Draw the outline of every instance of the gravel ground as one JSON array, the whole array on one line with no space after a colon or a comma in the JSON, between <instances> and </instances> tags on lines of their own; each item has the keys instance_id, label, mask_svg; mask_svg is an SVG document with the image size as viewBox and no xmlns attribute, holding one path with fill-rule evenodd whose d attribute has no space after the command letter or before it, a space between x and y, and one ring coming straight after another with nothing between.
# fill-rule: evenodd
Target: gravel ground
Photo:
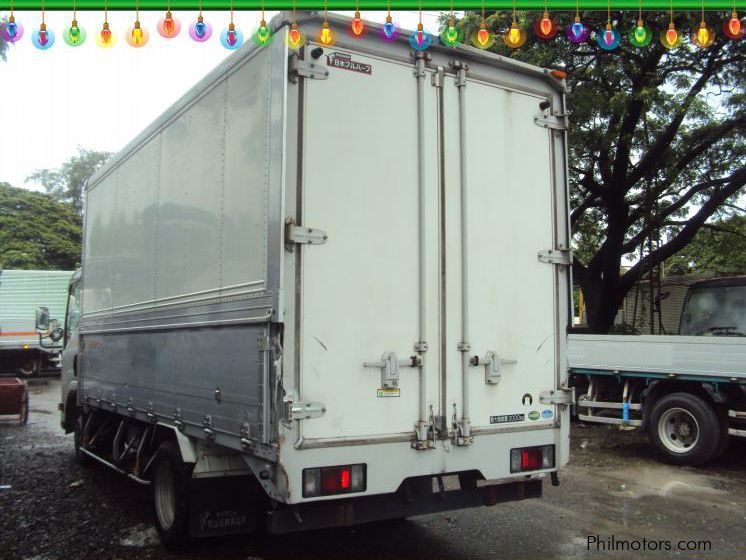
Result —
<instances>
[{"instance_id":1,"label":"gravel ground","mask_svg":"<svg viewBox=\"0 0 746 560\"><path fill-rule=\"evenodd\" d=\"M0 420L0 559L54 560L59 559L245 559L412 559L585 558L691 558L720 560L746 558L746 545L742 542L746 521L746 444L737 441L722 460L706 469L669 467L652 460L644 436L610 427L574 424L572 463L560 474L561 486L556 489L545 483L545 498L500 506L425 516L401 522L253 540L242 537L199 541L181 554L168 553L161 548L153 525L149 491L101 467L81 468L73 458L71 436L64 436L59 427L56 408L59 392L58 380L37 380L31 387L31 416L26 428ZM679 540L710 540L712 550L703 552L668 551L599 553L595 548L588 549L588 537L596 535L600 538L671 540L675 547Z\"/></svg>"}]
</instances>

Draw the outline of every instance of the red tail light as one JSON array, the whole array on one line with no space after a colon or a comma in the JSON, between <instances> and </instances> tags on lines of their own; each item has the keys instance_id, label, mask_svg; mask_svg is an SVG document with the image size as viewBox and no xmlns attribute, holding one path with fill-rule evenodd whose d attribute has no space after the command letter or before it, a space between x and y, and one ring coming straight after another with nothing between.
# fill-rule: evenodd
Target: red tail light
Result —
<instances>
[{"instance_id":1,"label":"red tail light","mask_svg":"<svg viewBox=\"0 0 746 560\"><path fill-rule=\"evenodd\" d=\"M303 495L305 498L366 491L366 469L364 464L358 464L304 469L303 474Z\"/></svg>"},{"instance_id":2,"label":"red tail light","mask_svg":"<svg viewBox=\"0 0 746 560\"><path fill-rule=\"evenodd\" d=\"M510 454L510 471L514 473L518 472L533 471L553 468L555 465L555 452L554 445L539 446L511 449Z\"/></svg>"},{"instance_id":3,"label":"red tail light","mask_svg":"<svg viewBox=\"0 0 746 560\"><path fill-rule=\"evenodd\" d=\"M536 470L541 468L542 462L542 449L538 447L526 448L521 451L521 470Z\"/></svg>"}]
</instances>

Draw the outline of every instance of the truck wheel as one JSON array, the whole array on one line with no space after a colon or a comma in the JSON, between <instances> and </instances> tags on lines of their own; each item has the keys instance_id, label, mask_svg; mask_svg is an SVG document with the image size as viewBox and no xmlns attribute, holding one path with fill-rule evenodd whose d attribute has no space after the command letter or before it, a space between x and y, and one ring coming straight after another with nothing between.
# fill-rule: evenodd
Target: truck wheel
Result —
<instances>
[{"instance_id":1,"label":"truck wheel","mask_svg":"<svg viewBox=\"0 0 746 560\"><path fill-rule=\"evenodd\" d=\"M31 358L23 359L17 370L20 375L24 377L34 377L38 376L40 369L40 359L36 357Z\"/></svg>"},{"instance_id":2,"label":"truck wheel","mask_svg":"<svg viewBox=\"0 0 746 560\"><path fill-rule=\"evenodd\" d=\"M717 414L709 404L697 396L687 393L680 392L668 395L655 402L651 410L648 425L648 433L654 450L659 457L668 462L679 465L700 465L712 459L717 451L721 440L721 427Z\"/></svg>"},{"instance_id":3,"label":"truck wheel","mask_svg":"<svg viewBox=\"0 0 746 560\"><path fill-rule=\"evenodd\" d=\"M81 451L84 428L84 420L83 415L78 415L75 423L74 436L74 441L75 457L78 463L83 466L89 465L91 461L89 456Z\"/></svg>"},{"instance_id":4,"label":"truck wheel","mask_svg":"<svg viewBox=\"0 0 746 560\"><path fill-rule=\"evenodd\" d=\"M167 548L178 548L188 543L190 539L189 528L189 493L191 477L190 469L183 461L178 447L172 442L168 441L163 443L157 450L152 479L156 527L160 536L162 544Z\"/></svg>"}]
</instances>

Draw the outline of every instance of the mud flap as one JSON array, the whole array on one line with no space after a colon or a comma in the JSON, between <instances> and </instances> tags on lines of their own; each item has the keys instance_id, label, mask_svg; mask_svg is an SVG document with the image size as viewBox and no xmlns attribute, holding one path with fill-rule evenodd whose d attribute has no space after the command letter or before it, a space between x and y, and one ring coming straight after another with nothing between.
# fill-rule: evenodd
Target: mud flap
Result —
<instances>
[{"instance_id":1,"label":"mud flap","mask_svg":"<svg viewBox=\"0 0 746 560\"><path fill-rule=\"evenodd\" d=\"M193 537L207 537L225 535L251 533L255 531L257 526L256 487L254 479L250 476L233 476L229 477L197 478L191 480L190 513L190 532Z\"/></svg>"}]
</instances>

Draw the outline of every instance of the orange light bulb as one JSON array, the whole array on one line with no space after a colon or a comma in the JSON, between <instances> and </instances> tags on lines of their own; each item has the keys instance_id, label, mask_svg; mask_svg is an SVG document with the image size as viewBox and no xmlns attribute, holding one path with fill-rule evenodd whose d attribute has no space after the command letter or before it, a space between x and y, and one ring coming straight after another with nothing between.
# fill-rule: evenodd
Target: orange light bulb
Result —
<instances>
[{"instance_id":1,"label":"orange light bulb","mask_svg":"<svg viewBox=\"0 0 746 560\"><path fill-rule=\"evenodd\" d=\"M548 35L551 33L553 24L552 20L550 19L547 11L545 11L542 18L540 22L540 27L541 31L544 35Z\"/></svg>"},{"instance_id":2,"label":"orange light bulb","mask_svg":"<svg viewBox=\"0 0 746 560\"><path fill-rule=\"evenodd\" d=\"M728 23L728 27L732 35L736 36L740 35L741 29L741 22L737 15L735 11L731 13L731 18Z\"/></svg>"},{"instance_id":3,"label":"orange light bulb","mask_svg":"<svg viewBox=\"0 0 746 560\"><path fill-rule=\"evenodd\" d=\"M678 33L675 28L673 23L669 23L669 28L666 32L666 39L670 45L674 45L678 40Z\"/></svg>"},{"instance_id":4,"label":"orange light bulb","mask_svg":"<svg viewBox=\"0 0 746 560\"><path fill-rule=\"evenodd\" d=\"M477 39L480 46L485 47L488 45L490 39L489 34L484 23L482 23L479 30L477 34Z\"/></svg>"},{"instance_id":5,"label":"orange light bulb","mask_svg":"<svg viewBox=\"0 0 746 560\"><path fill-rule=\"evenodd\" d=\"M289 32L289 42L292 47L297 48L300 46L302 37L300 32L297 28L297 24L293 22L291 28Z\"/></svg>"},{"instance_id":6,"label":"orange light bulb","mask_svg":"<svg viewBox=\"0 0 746 560\"><path fill-rule=\"evenodd\" d=\"M352 21L351 26L352 33L356 36L360 37L364 31L364 23L360 16L360 12L356 10L355 15Z\"/></svg>"}]
</instances>

